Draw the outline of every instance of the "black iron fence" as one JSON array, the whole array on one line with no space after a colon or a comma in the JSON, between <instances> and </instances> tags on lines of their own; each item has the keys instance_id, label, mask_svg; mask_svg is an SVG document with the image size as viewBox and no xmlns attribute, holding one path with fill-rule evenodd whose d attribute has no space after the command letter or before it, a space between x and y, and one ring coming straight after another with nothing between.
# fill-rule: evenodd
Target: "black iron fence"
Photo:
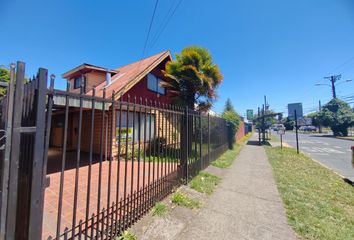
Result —
<instances>
[{"instance_id":1,"label":"black iron fence","mask_svg":"<svg viewBox=\"0 0 354 240\"><path fill-rule=\"evenodd\" d=\"M6 138L1 139L1 206L0 239L112 239L144 215L156 202L161 200L180 184L187 181L208 165L227 149L227 124L223 119L188 109L139 98L126 96L127 102L113 92L108 97L105 92L97 94L94 89L90 94L68 92L69 86L66 91L54 89L54 77L51 77L50 86L47 90L47 70L41 68L36 78L23 85L24 64L18 62L16 78L13 69L6 97L2 99L1 127L4 131Z\"/></svg>"}]
</instances>

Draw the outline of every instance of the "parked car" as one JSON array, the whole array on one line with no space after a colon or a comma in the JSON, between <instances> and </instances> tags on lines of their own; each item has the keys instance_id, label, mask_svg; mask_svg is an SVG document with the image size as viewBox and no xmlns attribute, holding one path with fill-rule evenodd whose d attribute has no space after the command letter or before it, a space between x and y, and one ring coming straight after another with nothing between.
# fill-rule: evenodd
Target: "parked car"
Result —
<instances>
[{"instance_id":1,"label":"parked car","mask_svg":"<svg viewBox=\"0 0 354 240\"><path fill-rule=\"evenodd\" d=\"M275 124L272 126L272 130L277 131L280 129L285 129L284 125L282 124Z\"/></svg>"},{"instance_id":2,"label":"parked car","mask_svg":"<svg viewBox=\"0 0 354 240\"><path fill-rule=\"evenodd\" d=\"M317 128L314 126L302 126L298 129L301 131L313 132L317 131Z\"/></svg>"}]
</instances>

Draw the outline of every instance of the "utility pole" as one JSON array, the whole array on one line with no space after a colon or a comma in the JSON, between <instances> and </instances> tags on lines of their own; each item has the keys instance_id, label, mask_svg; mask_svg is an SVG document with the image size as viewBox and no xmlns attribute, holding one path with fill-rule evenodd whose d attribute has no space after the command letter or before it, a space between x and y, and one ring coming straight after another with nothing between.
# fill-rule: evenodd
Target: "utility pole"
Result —
<instances>
[{"instance_id":1,"label":"utility pole","mask_svg":"<svg viewBox=\"0 0 354 240\"><path fill-rule=\"evenodd\" d=\"M263 123L263 143L265 143L266 135L266 130L265 119L262 120L264 120ZM264 95L264 110L263 114L266 115L267 107L267 102L266 95ZM268 136L267 137L268 139Z\"/></svg>"},{"instance_id":2,"label":"utility pole","mask_svg":"<svg viewBox=\"0 0 354 240\"><path fill-rule=\"evenodd\" d=\"M259 145L261 145L261 129L259 126L258 130L259 140ZM258 107L258 119L260 116L260 107Z\"/></svg>"},{"instance_id":3,"label":"utility pole","mask_svg":"<svg viewBox=\"0 0 354 240\"><path fill-rule=\"evenodd\" d=\"M332 97L335 98L336 98L336 95L335 84L341 77L341 75L331 75L333 76L324 77L325 79L329 79L331 83L332 93Z\"/></svg>"},{"instance_id":4,"label":"utility pole","mask_svg":"<svg viewBox=\"0 0 354 240\"><path fill-rule=\"evenodd\" d=\"M262 116L262 141L264 145L265 143L265 106L263 103Z\"/></svg>"},{"instance_id":5,"label":"utility pole","mask_svg":"<svg viewBox=\"0 0 354 240\"><path fill-rule=\"evenodd\" d=\"M297 118L297 114L296 110L294 110L295 122L296 139L297 153L298 155L299 153L299 148L298 133L298 127Z\"/></svg>"},{"instance_id":6,"label":"utility pole","mask_svg":"<svg viewBox=\"0 0 354 240\"><path fill-rule=\"evenodd\" d=\"M322 133L322 130L320 122L319 124L318 122L319 126L319 133ZM321 112L321 100L319 100L319 112Z\"/></svg>"}]
</instances>

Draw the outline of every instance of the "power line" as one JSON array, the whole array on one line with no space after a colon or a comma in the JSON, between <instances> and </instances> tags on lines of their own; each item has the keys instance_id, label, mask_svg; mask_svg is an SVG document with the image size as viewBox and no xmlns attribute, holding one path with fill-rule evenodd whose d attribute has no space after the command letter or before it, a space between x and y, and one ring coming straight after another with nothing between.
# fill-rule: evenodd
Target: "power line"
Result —
<instances>
[{"instance_id":1,"label":"power line","mask_svg":"<svg viewBox=\"0 0 354 240\"><path fill-rule=\"evenodd\" d=\"M164 24L159 25L163 27L158 29L161 30L155 34L150 48L153 48L159 39L163 32L167 26L170 20L171 20L178 8L181 4L183 1L184 0L179 0L179 1L167 19ZM173 4L172 4L167 14L164 19L165 20L168 15L168 14L172 8Z\"/></svg>"},{"instance_id":2,"label":"power line","mask_svg":"<svg viewBox=\"0 0 354 240\"><path fill-rule=\"evenodd\" d=\"M350 97L354 96L354 93L352 93L345 95L339 97Z\"/></svg>"},{"instance_id":3,"label":"power line","mask_svg":"<svg viewBox=\"0 0 354 240\"><path fill-rule=\"evenodd\" d=\"M335 70L339 70L340 69L344 66L346 65L353 60L354 60L354 56L352 57L347 60L342 64L341 64L337 67L332 70L334 71Z\"/></svg>"},{"instance_id":4,"label":"power line","mask_svg":"<svg viewBox=\"0 0 354 240\"><path fill-rule=\"evenodd\" d=\"M157 30L152 38L151 42L155 42L158 34L161 30L163 28L164 24L168 19L176 2L177 2L177 0L173 0L173 1L164 17L162 21L161 22L161 23L157 29Z\"/></svg>"},{"instance_id":5,"label":"power line","mask_svg":"<svg viewBox=\"0 0 354 240\"><path fill-rule=\"evenodd\" d=\"M140 68L141 63L143 59L145 56L145 55L147 44L150 34L152 27L156 12L159 1L160 0L156 0L154 7L153 13L151 18L150 21L150 22L146 38L145 40L143 49L141 57L137 66L134 71L135 72L139 70Z\"/></svg>"},{"instance_id":6,"label":"power line","mask_svg":"<svg viewBox=\"0 0 354 240\"><path fill-rule=\"evenodd\" d=\"M147 35L145 41L143 51L142 58L144 57L148 41L150 34L154 19L155 15L159 0L156 0L152 16L151 18L149 27Z\"/></svg>"}]
</instances>

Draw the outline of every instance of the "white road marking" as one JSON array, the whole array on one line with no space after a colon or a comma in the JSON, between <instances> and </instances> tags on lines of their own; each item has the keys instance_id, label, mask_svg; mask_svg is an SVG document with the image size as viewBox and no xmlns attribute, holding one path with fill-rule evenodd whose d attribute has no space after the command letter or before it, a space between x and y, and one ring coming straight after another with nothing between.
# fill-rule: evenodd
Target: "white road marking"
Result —
<instances>
[{"instance_id":1,"label":"white road marking","mask_svg":"<svg viewBox=\"0 0 354 240\"><path fill-rule=\"evenodd\" d=\"M305 150L307 150L314 153L333 153L340 154L344 154L346 153L335 149L330 148L318 147L301 147Z\"/></svg>"},{"instance_id":2,"label":"white road marking","mask_svg":"<svg viewBox=\"0 0 354 240\"><path fill-rule=\"evenodd\" d=\"M311 144L315 143L315 142L307 140L299 140L299 143L306 143Z\"/></svg>"}]
</instances>

